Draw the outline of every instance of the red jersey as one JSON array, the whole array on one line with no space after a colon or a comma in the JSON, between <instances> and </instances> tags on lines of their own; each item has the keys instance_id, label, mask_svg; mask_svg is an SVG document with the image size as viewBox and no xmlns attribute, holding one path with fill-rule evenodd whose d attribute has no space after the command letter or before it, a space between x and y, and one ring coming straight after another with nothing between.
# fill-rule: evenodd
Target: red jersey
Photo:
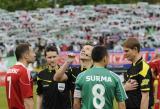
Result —
<instances>
[{"instance_id":1,"label":"red jersey","mask_svg":"<svg viewBox=\"0 0 160 109\"><path fill-rule=\"evenodd\" d=\"M149 63L151 68L152 68L155 73L156 76L158 76L158 89L157 98L160 99L160 59L153 61Z\"/></svg>"},{"instance_id":2,"label":"red jersey","mask_svg":"<svg viewBox=\"0 0 160 109\"><path fill-rule=\"evenodd\" d=\"M150 66L156 74L156 75L160 75L160 59L156 60L154 60L148 64L150 64Z\"/></svg>"},{"instance_id":3,"label":"red jersey","mask_svg":"<svg viewBox=\"0 0 160 109\"><path fill-rule=\"evenodd\" d=\"M27 69L23 64L18 62L17 64L10 68L7 72L6 79L5 77L6 86L6 90L7 98L9 109L25 109L24 104L24 98L34 97L33 96L33 82L31 78L29 70L27 70Z\"/></svg>"}]
</instances>

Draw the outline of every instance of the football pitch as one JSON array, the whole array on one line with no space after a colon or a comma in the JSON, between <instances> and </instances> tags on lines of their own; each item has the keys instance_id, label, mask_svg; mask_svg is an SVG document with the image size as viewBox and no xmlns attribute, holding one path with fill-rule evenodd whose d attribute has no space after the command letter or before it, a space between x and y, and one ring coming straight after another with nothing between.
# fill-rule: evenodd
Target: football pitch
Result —
<instances>
[{"instance_id":1,"label":"football pitch","mask_svg":"<svg viewBox=\"0 0 160 109\"><path fill-rule=\"evenodd\" d=\"M4 87L0 87L0 109L8 109L7 106L7 102L6 97L5 88Z\"/></svg>"},{"instance_id":2,"label":"football pitch","mask_svg":"<svg viewBox=\"0 0 160 109\"><path fill-rule=\"evenodd\" d=\"M5 87L1 87L0 85L0 109L8 109L6 97ZM36 109L36 91L35 93L36 86L34 86L34 91L33 89L34 93L34 101L35 105L34 103L34 109Z\"/></svg>"},{"instance_id":3,"label":"football pitch","mask_svg":"<svg viewBox=\"0 0 160 109\"><path fill-rule=\"evenodd\" d=\"M6 97L5 88L4 87L0 87L0 109L8 109ZM35 108L33 109L36 109L36 91L35 93L36 86L34 86L34 101L35 105L34 103ZM112 109L118 109L115 101L114 103L114 108Z\"/></svg>"}]
</instances>

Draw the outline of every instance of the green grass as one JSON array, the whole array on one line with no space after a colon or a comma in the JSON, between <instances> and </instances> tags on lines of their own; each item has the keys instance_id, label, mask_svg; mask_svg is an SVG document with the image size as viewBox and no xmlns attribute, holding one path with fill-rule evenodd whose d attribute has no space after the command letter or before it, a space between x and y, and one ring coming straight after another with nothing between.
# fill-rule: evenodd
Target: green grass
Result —
<instances>
[{"instance_id":1,"label":"green grass","mask_svg":"<svg viewBox=\"0 0 160 109\"><path fill-rule=\"evenodd\" d=\"M7 102L6 97L5 88L4 87L0 87L0 108L3 109L7 109Z\"/></svg>"},{"instance_id":2,"label":"green grass","mask_svg":"<svg viewBox=\"0 0 160 109\"><path fill-rule=\"evenodd\" d=\"M7 101L6 98L6 94L5 87L1 87L0 85L0 109L8 109ZM36 109L36 94L35 96L36 92L35 91L36 87L34 87L34 100L35 106L34 104L35 108L33 109Z\"/></svg>"},{"instance_id":3,"label":"green grass","mask_svg":"<svg viewBox=\"0 0 160 109\"><path fill-rule=\"evenodd\" d=\"M5 88L4 87L0 87L0 109L8 109L6 97ZM36 92L35 91L36 87L35 85L34 90L34 98L35 108L33 109L36 109L36 94L35 96ZM114 103L114 108L112 109L118 109L115 101Z\"/></svg>"}]
</instances>

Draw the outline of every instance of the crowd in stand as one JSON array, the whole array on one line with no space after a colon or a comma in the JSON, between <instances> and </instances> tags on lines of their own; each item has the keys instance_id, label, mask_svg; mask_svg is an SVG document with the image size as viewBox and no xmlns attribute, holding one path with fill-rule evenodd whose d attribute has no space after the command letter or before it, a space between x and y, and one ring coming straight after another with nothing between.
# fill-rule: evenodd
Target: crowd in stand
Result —
<instances>
[{"instance_id":1,"label":"crowd in stand","mask_svg":"<svg viewBox=\"0 0 160 109\"><path fill-rule=\"evenodd\" d=\"M5 10L0 9L0 49L3 57L9 56L13 55L15 46L19 43L24 42L29 42L37 53L38 58L41 52L43 56L43 51L46 45L51 44L55 44L60 51L72 51L79 52L82 46L87 43L94 45L100 44L101 45L106 45L109 50L119 51L123 50L121 45L124 39L128 37L137 37L141 44L141 48L158 48L160 45L159 40L160 42L160 19L159 21L160 15L160 5L150 5L146 3L139 3L137 4L126 4L102 5L92 6L94 5L74 6L70 5L63 8L57 8L53 9L51 8L39 9L32 11L21 11L9 12Z\"/></svg>"},{"instance_id":2,"label":"crowd in stand","mask_svg":"<svg viewBox=\"0 0 160 109\"><path fill-rule=\"evenodd\" d=\"M14 44L13 42L17 42L15 38L19 41L24 41L35 42L35 39L40 38L48 41L52 41L56 43L56 44L60 46L64 45L69 46L71 43L77 45L85 43L90 41L94 44L98 43L97 39L104 37L108 41L114 45L117 41L122 40L129 36L136 34L141 42L143 42L142 47L155 47L160 46L156 42L156 40L159 35L160 24L159 20L160 14L159 12L160 6L156 5L140 4L123 4L119 5L100 5L94 6L90 5L82 6L66 6L63 8L53 9L47 8L49 9L38 9L34 11L22 11L8 12L4 10L0 10L1 15L0 18L0 34L1 40L9 43ZM153 43L145 42L148 38ZM109 47L111 50L115 46Z\"/></svg>"}]
</instances>

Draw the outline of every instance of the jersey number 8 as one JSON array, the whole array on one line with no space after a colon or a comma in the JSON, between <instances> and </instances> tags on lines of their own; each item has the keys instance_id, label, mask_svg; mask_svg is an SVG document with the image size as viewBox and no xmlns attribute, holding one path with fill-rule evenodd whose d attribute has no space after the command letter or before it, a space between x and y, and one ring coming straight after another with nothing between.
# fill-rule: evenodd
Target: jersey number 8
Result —
<instances>
[{"instance_id":1,"label":"jersey number 8","mask_svg":"<svg viewBox=\"0 0 160 109\"><path fill-rule=\"evenodd\" d=\"M95 84L92 89L92 93L94 97L93 100L93 104L96 109L103 109L103 108L105 104L105 97L104 99L105 90L104 86L101 84ZM97 104L97 102L98 102L98 103Z\"/></svg>"}]
</instances>

